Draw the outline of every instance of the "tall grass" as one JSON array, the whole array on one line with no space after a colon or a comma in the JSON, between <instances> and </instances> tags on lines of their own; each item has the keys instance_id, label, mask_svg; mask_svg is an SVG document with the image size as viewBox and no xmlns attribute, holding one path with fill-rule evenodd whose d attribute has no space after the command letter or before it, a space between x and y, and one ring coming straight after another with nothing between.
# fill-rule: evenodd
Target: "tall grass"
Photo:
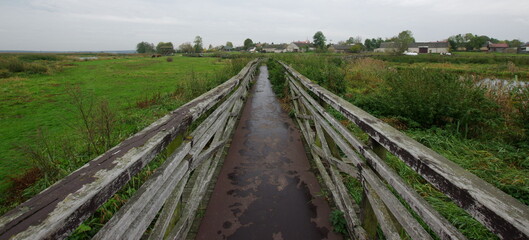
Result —
<instances>
[{"instance_id":1,"label":"tall grass","mask_svg":"<svg viewBox=\"0 0 529 240\"><path fill-rule=\"evenodd\" d=\"M320 85L340 95L345 93L345 80L344 82L345 71L344 67L346 63L342 58L316 54L312 55L300 54L287 54L283 55L277 56L275 58L282 60L292 65L295 69Z\"/></svg>"},{"instance_id":2,"label":"tall grass","mask_svg":"<svg viewBox=\"0 0 529 240\"><path fill-rule=\"evenodd\" d=\"M185 79L180 80L174 92L163 94L157 94L154 101L149 100L148 105L138 105L145 99L140 96L132 108L124 109L120 111L110 106L104 98L98 98L77 86L71 87L67 91L70 101L70 106L64 106L74 112L77 117L74 123L70 125L71 129L70 134L59 136L40 131L35 136L36 142L28 143L18 149L29 159L32 164L28 173L34 169L38 169L38 175L49 176L42 178L33 178L33 174L21 174L12 180L27 182L25 190L11 184L11 189L6 190L12 195L17 195L9 198L4 197L0 198L0 214L4 213L15 206L48 187L58 180L82 166L87 162L120 142L149 124L144 115L148 114L152 116L159 117L227 80L240 71L249 60L244 58L232 59L222 68L211 74L202 74L190 71Z\"/></svg>"},{"instance_id":3,"label":"tall grass","mask_svg":"<svg viewBox=\"0 0 529 240\"><path fill-rule=\"evenodd\" d=\"M454 74L445 73L441 71L437 71L418 69L407 69L398 71L388 71L383 79L383 83L372 93L357 96L353 103L360 107L379 116L390 117L400 117L411 120L423 128L442 127L449 125L465 136L481 136L489 129L499 125L501 120L497 111L499 106L485 96L485 92L481 89L476 87L472 81Z\"/></svg>"},{"instance_id":4,"label":"tall grass","mask_svg":"<svg viewBox=\"0 0 529 240\"><path fill-rule=\"evenodd\" d=\"M371 57L378 59L389 62L408 63L418 63L422 62L431 63L439 63L470 64L505 64L511 62L517 65L529 65L529 56L500 56L492 54L493 55L467 56L457 56L457 54L452 56L448 56L433 54L424 54L416 56L394 55L374 55Z\"/></svg>"}]
</instances>

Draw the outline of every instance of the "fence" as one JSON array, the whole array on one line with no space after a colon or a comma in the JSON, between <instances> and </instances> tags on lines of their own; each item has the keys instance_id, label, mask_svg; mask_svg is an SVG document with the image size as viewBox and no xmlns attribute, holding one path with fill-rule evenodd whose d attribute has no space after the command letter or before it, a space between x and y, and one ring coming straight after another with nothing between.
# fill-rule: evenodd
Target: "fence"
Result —
<instances>
[{"instance_id":1,"label":"fence","mask_svg":"<svg viewBox=\"0 0 529 240\"><path fill-rule=\"evenodd\" d=\"M437 189L449 197L459 206L464 209L473 217L502 239L529 239L529 208L500 190L383 122L311 81L287 65L282 63L285 69L292 103L296 118L318 169L338 208L344 213L350 235L355 239L375 239L377 221L386 239L400 239L403 231L413 239L433 239L399 200L397 194L440 239L466 239L463 235L403 180L384 160L387 152L395 155ZM333 108L353 123L369 136L369 144L365 144L353 135L325 109ZM362 183L364 195L361 206L354 202L343 183L341 174L346 174L355 178Z\"/></svg>"}]
</instances>

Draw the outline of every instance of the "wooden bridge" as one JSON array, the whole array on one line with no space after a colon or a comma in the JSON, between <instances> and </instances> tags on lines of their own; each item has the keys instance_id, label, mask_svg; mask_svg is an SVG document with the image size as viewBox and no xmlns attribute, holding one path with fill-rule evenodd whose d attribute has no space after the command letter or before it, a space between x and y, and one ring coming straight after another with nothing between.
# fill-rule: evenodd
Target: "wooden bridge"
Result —
<instances>
[{"instance_id":1,"label":"wooden bridge","mask_svg":"<svg viewBox=\"0 0 529 240\"><path fill-rule=\"evenodd\" d=\"M64 239L70 234L160 153L165 152L170 156L97 234L94 239L184 239L194 237L190 230L197 217L201 217L200 203L208 201L209 193L225 157L225 150L230 149L231 137L248 95L260 61L256 59L250 62L238 75L158 120L140 132L129 138L0 218L0 239ZM375 239L378 225L386 239L399 239L408 236L413 239L466 239L463 235L406 183L385 161L386 154L393 154L501 239L529 239L529 207L381 121L309 80L287 65L282 64L286 72L290 103L295 121L303 136L305 146L326 189L331 193L331 204L344 213L349 237L355 239ZM369 138L368 142L361 141L330 114L328 109L333 109L358 126ZM360 203L353 200L342 180L345 175L362 182L363 199ZM253 232L254 236L237 239L281 239L291 235L279 232L269 235ZM299 208L298 204L289 202L290 206L278 205L285 212ZM307 215L309 220L315 222L329 217ZM219 234L216 239L235 239L234 235ZM265 166L271 170L276 166L273 161ZM317 226L321 229L329 228L328 222ZM211 211L207 209L204 221L208 221ZM280 181L281 177L269 177L270 181ZM331 232L320 238L334 238ZM199 236L206 231L200 226ZM427 225L428 232L417 219ZM254 95L261 89L253 87ZM311 195L308 199L313 202L316 197ZM292 231L306 231L306 229L292 229ZM273 226L274 222L260 224Z\"/></svg>"}]
</instances>

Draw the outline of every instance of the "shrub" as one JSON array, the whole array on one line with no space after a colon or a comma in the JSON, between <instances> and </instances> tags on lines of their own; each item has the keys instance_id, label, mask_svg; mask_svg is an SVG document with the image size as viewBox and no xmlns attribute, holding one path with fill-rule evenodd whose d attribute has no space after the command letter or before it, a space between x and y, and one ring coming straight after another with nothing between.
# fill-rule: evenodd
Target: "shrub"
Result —
<instances>
[{"instance_id":1,"label":"shrub","mask_svg":"<svg viewBox=\"0 0 529 240\"><path fill-rule=\"evenodd\" d=\"M11 76L11 72L10 74L9 70L5 69L0 69L0 78L7 78Z\"/></svg>"},{"instance_id":2,"label":"shrub","mask_svg":"<svg viewBox=\"0 0 529 240\"><path fill-rule=\"evenodd\" d=\"M48 66L45 65L40 63L32 63L30 64L26 64L26 68L25 72L37 74L41 74L48 73L49 69Z\"/></svg>"},{"instance_id":3,"label":"shrub","mask_svg":"<svg viewBox=\"0 0 529 240\"><path fill-rule=\"evenodd\" d=\"M22 55L18 58L21 60L28 61L40 61L38 60L47 61L59 61L65 59L61 56L49 54L29 54L27 55Z\"/></svg>"},{"instance_id":4,"label":"shrub","mask_svg":"<svg viewBox=\"0 0 529 240\"><path fill-rule=\"evenodd\" d=\"M333 210L330 215L330 221L333 227L333 231L341 234L346 235L347 233L347 223L344 216L344 213L338 210Z\"/></svg>"},{"instance_id":5,"label":"shrub","mask_svg":"<svg viewBox=\"0 0 529 240\"><path fill-rule=\"evenodd\" d=\"M513 103L514 107L516 110L515 114L515 118L517 121L523 128L525 132L525 138L528 138L527 133L529 129L529 87L524 87L526 88L521 88L513 90Z\"/></svg>"},{"instance_id":6,"label":"shrub","mask_svg":"<svg viewBox=\"0 0 529 240\"><path fill-rule=\"evenodd\" d=\"M284 97L284 93L286 81L285 76L285 71L283 67L275 60L271 59L269 59L267 63L269 75L269 78L271 82L273 91L279 98L283 98Z\"/></svg>"},{"instance_id":7,"label":"shrub","mask_svg":"<svg viewBox=\"0 0 529 240\"><path fill-rule=\"evenodd\" d=\"M375 93L358 98L355 104L378 115L390 117L399 116L417 123L424 128L449 125L454 127L458 131L464 134L479 135L487 128L499 123L500 117L497 111L497 105L491 100L485 97L483 90L475 87L472 81L462 78L458 75L437 71L418 69L407 69L394 72L388 72L382 85Z\"/></svg>"},{"instance_id":8,"label":"shrub","mask_svg":"<svg viewBox=\"0 0 529 240\"><path fill-rule=\"evenodd\" d=\"M15 73L20 72L24 72L26 69L27 64L17 59L11 59L7 64L7 69L11 72Z\"/></svg>"}]
</instances>

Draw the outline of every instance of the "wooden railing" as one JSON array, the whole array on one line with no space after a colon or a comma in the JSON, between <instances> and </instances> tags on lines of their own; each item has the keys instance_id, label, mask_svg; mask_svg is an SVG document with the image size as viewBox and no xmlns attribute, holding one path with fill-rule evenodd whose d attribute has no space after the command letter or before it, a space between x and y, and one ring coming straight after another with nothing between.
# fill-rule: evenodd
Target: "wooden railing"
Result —
<instances>
[{"instance_id":1,"label":"wooden railing","mask_svg":"<svg viewBox=\"0 0 529 240\"><path fill-rule=\"evenodd\" d=\"M403 231L413 239L433 239L398 199L397 195L421 218L440 239L466 239L463 235L431 206L384 161L387 152L396 156L441 192L445 194L477 220L502 239L529 239L529 207L510 196L440 155L376 118L311 81L287 65L282 63L286 70L290 96L297 120L318 169L337 206L345 215L351 237L355 239L373 239L376 231L377 221L387 239L400 239ZM367 145L359 140L326 111L326 107L333 108L357 126L370 137ZM362 182L364 198L360 207L354 202L343 183L341 174L347 174ZM377 220L373 223L365 223L373 218ZM393 194L390 187L398 194Z\"/></svg>"},{"instance_id":2,"label":"wooden railing","mask_svg":"<svg viewBox=\"0 0 529 240\"><path fill-rule=\"evenodd\" d=\"M258 60L256 59L247 64L238 75L158 120L146 128L105 153L0 218L0 239L61 239L66 237L160 153L177 138L185 139L177 148L131 198L96 235L95 239L140 239L153 220L158 215L154 228L149 232L148 239L182 239L187 235L199 204L206 191L209 182L223 153L223 149L229 138L248 92L250 80L254 77ZM208 112L212 113L188 136L183 136L193 122ZM183 194L185 188L190 189L189 194Z\"/></svg>"}]
</instances>

